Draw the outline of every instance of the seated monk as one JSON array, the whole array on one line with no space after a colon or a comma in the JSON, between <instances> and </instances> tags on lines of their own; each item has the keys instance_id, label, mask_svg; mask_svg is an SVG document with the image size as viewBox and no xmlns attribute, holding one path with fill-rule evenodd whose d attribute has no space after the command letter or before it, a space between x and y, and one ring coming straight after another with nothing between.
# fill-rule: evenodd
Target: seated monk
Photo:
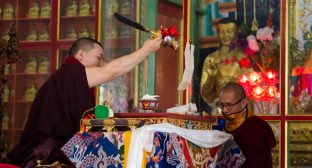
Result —
<instances>
[{"instance_id":1,"label":"seated monk","mask_svg":"<svg viewBox=\"0 0 312 168\"><path fill-rule=\"evenodd\" d=\"M245 74L252 71L252 69L245 66L241 66L242 61L248 61L248 60L245 54L237 48L230 49L230 45L235 42L238 30L237 26L236 21L229 18L224 18L219 21L217 25L217 31L218 37L220 41L220 45L219 49L206 57L203 66L201 79L200 86L200 93L206 103L215 109L213 109L212 113L216 113L215 103L222 88L226 83L232 81L236 81L241 74Z\"/></svg>"},{"instance_id":2,"label":"seated monk","mask_svg":"<svg viewBox=\"0 0 312 168\"><path fill-rule=\"evenodd\" d=\"M243 87L237 83L229 83L225 85L221 91L217 105L221 110L225 120L225 131L233 135L235 141L244 155L246 159L242 167L253 168L272 168L272 159L271 152L272 148L276 145L276 140L272 129L268 123L259 117L255 116L248 116L248 100L245 91Z\"/></svg>"}]
</instances>

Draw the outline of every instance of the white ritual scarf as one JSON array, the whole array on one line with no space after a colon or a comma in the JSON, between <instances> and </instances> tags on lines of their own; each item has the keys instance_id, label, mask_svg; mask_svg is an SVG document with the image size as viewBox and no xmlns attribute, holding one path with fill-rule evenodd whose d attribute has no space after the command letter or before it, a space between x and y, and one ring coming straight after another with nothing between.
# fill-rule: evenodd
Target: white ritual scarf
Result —
<instances>
[{"instance_id":1,"label":"white ritual scarf","mask_svg":"<svg viewBox=\"0 0 312 168\"><path fill-rule=\"evenodd\" d=\"M148 151L146 152L151 152L153 146L154 132L157 131L171 133L175 133L198 146L205 148L210 148L215 147L225 142L231 138L233 138L231 134L227 134L227 133L216 130L192 130L183 128L167 123L161 123L163 124L158 124L146 125L140 128L138 128L132 131L130 144L127 159L127 167L132 168L137 168L142 167L143 155L143 150Z\"/></svg>"}]
</instances>

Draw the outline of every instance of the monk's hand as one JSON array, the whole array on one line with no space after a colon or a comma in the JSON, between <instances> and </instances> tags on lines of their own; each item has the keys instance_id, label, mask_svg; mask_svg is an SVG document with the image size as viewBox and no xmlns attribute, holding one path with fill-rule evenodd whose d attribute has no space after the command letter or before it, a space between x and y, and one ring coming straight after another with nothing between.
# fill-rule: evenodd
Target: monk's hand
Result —
<instances>
[{"instance_id":1,"label":"monk's hand","mask_svg":"<svg viewBox=\"0 0 312 168\"><path fill-rule=\"evenodd\" d=\"M160 47L162 40L162 35L159 35L155 38L149 39L145 41L142 48L147 50L150 53L157 51Z\"/></svg>"}]
</instances>

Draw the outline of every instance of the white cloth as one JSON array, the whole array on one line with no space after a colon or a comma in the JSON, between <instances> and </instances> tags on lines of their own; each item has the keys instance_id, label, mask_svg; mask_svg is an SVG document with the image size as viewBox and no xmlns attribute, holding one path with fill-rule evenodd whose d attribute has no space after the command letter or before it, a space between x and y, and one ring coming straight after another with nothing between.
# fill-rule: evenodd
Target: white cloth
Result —
<instances>
[{"instance_id":1,"label":"white cloth","mask_svg":"<svg viewBox=\"0 0 312 168\"><path fill-rule=\"evenodd\" d=\"M197 112L197 109L196 104L192 103L190 103L185 105L169 108L166 110L166 112L171 113L186 114L188 112L193 112L193 113Z\"/></svg>"},{"instance_id":2,"label":"white cloth","mask_svg":"<svg viewBox=\"0 0 312 168\"><path fill-rule=\"evenodd\" d=\"M167 123L161 123L163 124L158 124L146 125L140 128L138 128L132 131L130 144L127 159L127 167L132 168L137 168L142 166L143 154L143 149L147 151L147 152L151 152L153 145L154 132L157 131L171 133L175 133L189 141L201 147L206 148L210 148L215 147L227 141L228 139L233 138L232 135L220 131L214 130L192 130L183 128Z\"/></svg>"},{"instance_id":3,"label":"white cloth","mask_svg":"<svg viewBox=\"0 0 312 168\"><path fill-rule=\"evenodd\" d=\"M185 58L185 68L183 74L182 80L179 85L177 89L178 90L184 90L189 86L191 82L194 69L194 50L195 46L187 42L184 53Z\"/></svg>"}]
</instances>

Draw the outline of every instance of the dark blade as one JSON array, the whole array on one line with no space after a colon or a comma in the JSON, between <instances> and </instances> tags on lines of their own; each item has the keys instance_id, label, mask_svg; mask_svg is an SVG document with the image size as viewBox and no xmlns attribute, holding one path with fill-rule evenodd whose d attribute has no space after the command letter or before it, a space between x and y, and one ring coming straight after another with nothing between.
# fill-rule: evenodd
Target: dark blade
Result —
<instances>
[{"instance_id":1,"label":"dark blade","mask_svg":"<svg viewBox=\"0 0 312 168\"><path fill-rule=\"evenodd\" d=\"M120 21L127 25L128 25L137 29L142 30L140 31L151 32L148 30L138 23L129 19L125 17L120 15L121 14L115 13L114 14L115 18Z\"/></svg>"}]
</instances>

